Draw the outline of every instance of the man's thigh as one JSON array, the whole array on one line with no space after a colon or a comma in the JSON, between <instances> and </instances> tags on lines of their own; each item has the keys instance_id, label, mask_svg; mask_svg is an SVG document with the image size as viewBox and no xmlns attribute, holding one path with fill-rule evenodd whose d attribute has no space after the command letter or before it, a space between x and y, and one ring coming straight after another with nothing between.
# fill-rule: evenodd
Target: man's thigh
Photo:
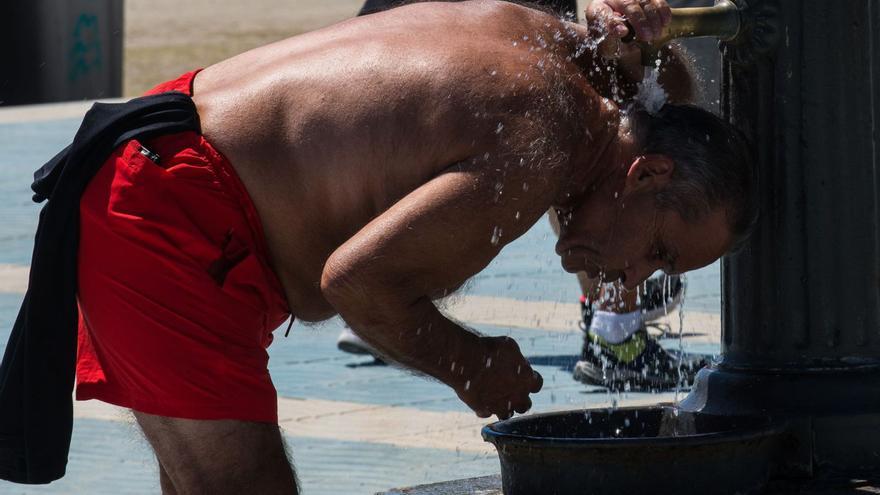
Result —
<instances>
[{"instance_id":1,"label":"man's thigh","mask_svg":"<svg viewBox=\"0 0 880 495\"><path fill-rule=\"evenodd\" d=\"M293 468L287 456L278 426L274 424L231 420L195 420L163 417L134 411L134 415L156 454L161 468L174 488L174 492L163 486L163 492L184 495L194 493L229 494L253 493L270 494L298 494L298 488Z\"/></svg>"}]
</instances>

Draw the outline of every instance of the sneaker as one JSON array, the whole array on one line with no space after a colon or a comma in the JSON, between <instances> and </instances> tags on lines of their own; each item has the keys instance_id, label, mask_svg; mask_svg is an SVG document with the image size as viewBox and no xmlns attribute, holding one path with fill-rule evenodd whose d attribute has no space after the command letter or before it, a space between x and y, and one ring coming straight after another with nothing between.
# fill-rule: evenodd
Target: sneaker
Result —
<instances>
[{"instance_id":1,"label":"sneaker","mask_svg":"<svg viewBox=\"0 0 880 495\"><path fill-rule=\"evenodd\" d=\"M664 316L669 312L676 308L682 301L684 291L683 290L684 285L679 275L663 275L663 276L646 280L643 288L639 295L643 315L642 318L644 322L652 321Z\"/></svg>"},{"instance_id":2,"label":"sneaker","mask_svg":"<svg viewBox=\"0 0 880 495\"><path fill-rule=\"evenodd\" d=\"M698 370L708 364L703 358L691 359L679 359L668 352L653 338L649 335L644 326L625 341L618 344L612 344L597 335L587 332L581 358L576 364L573 373L574 378L582 383L603 386L613 390L644 389L652 390L673 388L680 383L685 385L692 382Z\"/></svg>"},{"instance_id":3,"label":"sneaker","mask_svg":"<svg viewBox=\"0 0 880 495\"><path fill-rule=\"evenodd\" d=\"M648 279L640 290L639 298L642 312L642 321L646 323L659 319L678 307L683 298L683 283L679 275L665 275L661 277ZM593 305L582 295L580 299L581 318L578 324L581 330L585 332L589 329L595 312ZM661 325L652 325L662 336L670 332Z\"/></svg>"},{"instance_id":4,"label":"sneaker","mask_svg":"<svg viewBox=\"0 0 880 495\"><path fill-rule=\"evenodd\" d=\"M581 318L579 324L580 329L585 332L590 328L595 311L592 304L588 302L586 296L582 295L580 299Z\"/></svg>"},{"instance_id":5,"label":"sneaker","mask_svg":"<svg viewBox=\"0 0 880 495\"><path fill-rule=\"evenodd\" d=\"M344 352L361 355L370 355L377 357L378 355L374 348L364 341L347 326L346 326L337 338L337 348Z\"/></svg>"}]
</instances>

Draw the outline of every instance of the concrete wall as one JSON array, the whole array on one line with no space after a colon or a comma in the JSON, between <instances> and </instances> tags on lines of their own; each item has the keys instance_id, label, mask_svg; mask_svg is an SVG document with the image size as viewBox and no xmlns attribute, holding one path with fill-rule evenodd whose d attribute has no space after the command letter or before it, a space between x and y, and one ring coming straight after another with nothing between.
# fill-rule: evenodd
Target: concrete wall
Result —
<instances>
[{"instance_id":1,"label":"concrete wall","mask_svg":"<svg viewBox=\"0 0 880 495\"><path fill-rule=\"evenodd\" d=\"M123 0L31 0L3 2L0 6L0 18L4 23L0 36L0 68L0 105L9 105L112 97L120 95L122 86Z\"/></svg>"}]
</instances>

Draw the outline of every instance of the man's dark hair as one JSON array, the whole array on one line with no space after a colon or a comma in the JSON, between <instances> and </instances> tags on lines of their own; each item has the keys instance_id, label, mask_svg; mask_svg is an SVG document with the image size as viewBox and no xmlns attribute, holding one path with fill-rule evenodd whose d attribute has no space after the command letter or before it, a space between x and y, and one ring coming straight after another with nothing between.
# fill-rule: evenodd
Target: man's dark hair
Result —
<instances>
[{"instance_id":1,"label":"man's dark hair","mask_svg":"<svg viewBox=\"0 0 880 495\"><path fill-rule=\"evenodd\" d=\"M758 211L751 148L744 134L727 122L707 111L696 106L667 104L654 115L642 110L637 113L646 125L644 152L662 154L671 158L675 164L671 182L657 197L659 208L675 210L686 221L696 221L720 206L725 209L729 227L733 238L733 251L739 249L752 231L757 221Z\"/></svg>"}]
</instances>

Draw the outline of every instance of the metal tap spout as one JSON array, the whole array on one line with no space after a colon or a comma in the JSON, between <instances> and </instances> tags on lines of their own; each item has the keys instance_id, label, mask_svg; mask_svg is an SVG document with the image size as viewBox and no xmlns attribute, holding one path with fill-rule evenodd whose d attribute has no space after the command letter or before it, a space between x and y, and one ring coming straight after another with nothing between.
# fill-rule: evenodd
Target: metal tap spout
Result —
<instances>
[{"instance_id":1,"label":"metal tap spout","mask_svg":"<svg viewBox=\"0 0 880 495\"><path fill-rule=\"evenodd\" d=\"M712 7L688 8L671 9L672 17L670 22L661 33L659 37L649 42L634 40L641 45L643 56L643 64L647 66L654 65L659 50L673 39L699 37L713 37L723 41L732 41L742 34L744 30L744 15L746 8L744 0L716 0L716 4Z\"/></svg>"}]
</instances>

